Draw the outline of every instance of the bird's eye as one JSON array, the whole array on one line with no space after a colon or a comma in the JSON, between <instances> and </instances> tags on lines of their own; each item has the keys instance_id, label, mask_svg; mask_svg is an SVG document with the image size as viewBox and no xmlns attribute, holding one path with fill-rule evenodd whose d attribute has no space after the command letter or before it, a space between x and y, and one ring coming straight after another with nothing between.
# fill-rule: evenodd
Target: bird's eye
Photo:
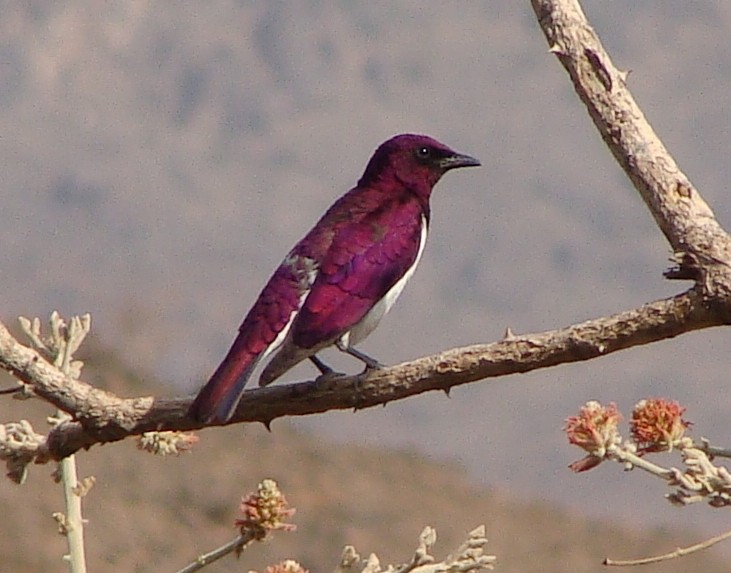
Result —
<instances>
[{"instance_id":1,"label":"bird's eye","mask_svg":"<svg viewBox=\"0 0 731 573\"><path fill-rule=\"evenodd\" d=\"M418 158L423 159L428 159L431 155L431 150L428 146L424 146L419 148L418 148L416 153Z\"/></svg>"}]
</instances>

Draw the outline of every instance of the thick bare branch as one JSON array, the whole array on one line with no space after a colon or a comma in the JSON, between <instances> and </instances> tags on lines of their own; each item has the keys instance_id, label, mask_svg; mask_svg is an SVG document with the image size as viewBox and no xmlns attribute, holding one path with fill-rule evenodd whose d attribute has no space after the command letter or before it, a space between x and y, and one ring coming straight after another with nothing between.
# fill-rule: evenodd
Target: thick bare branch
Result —
<instances>
[{"instance_id":1,"label":"thick bare branch","mask_svg":"<svg viewBox=\"0 0 731 573\"><path fill-rule=\"evenodd\" d=\"M729 318L731 304L731 238L719 224L711 210L657 136L629 91L626 82L628 74L616 68L586 18L578 0L532 0L533 7L550 47L567 71L579 96L603 139L642 197L682 264L694 268L694 272L678 273L683 278L696 278L713 301L717 311Z\"/></svg>"},{"instance_id":2,"label":"thick bare branch","mask_svg":"<svg viewBox=\"0 0 731 573\"><path fill-rule=\"evenodd\" d=\"M367 408L434 390L449 391L452 387L488 378L526 372L559 364L586 360L634 346L672 337L693 330L721 324L707 308L702 298L693 290L676 297L651 303L634 310L596 319L558 330L511 337L498 342L454 349L391 367L354 376L345 376L245 391L237 412L229 423L257 421L268 424L277 417L314 414L334 409ZM124 399L96 389L81 381L68 379L33 350L21 346L0 323L0 365L31 386L39 396L73 415L75 420L61 424L50 432L44 452L52 458L61 458L83 448L155 430L189 430L202 427L186 417L190 399L157 399L150 397Z\"/></svg>"},{"instance_id":3,"label":"thick bare branch","mask_svg":"<svg viewBox=\"0 0 731 573\"><path fill-rule=\"evenodd\" d=\"M575 88L604 140L617 160L636 186L668 240L680 252L686 247L693 227L716 220L711 210L686 177L655 133L629 91L626 84L628 74L617 69L604 49L576 0L533 0L533 6L541 26L548 40L551 52L557 56L571 77Z\"/></svg>"},{"instance_id":4,"label":"thick bare branch","mask_svg":"<svg viewBox=\"0 0 731 573\"><path fill-rule=\"evenodd\" d=\"M82 421L87 419L94 420L94 425L100 426L110 424L119 425L123 428L134 427L134 422L126 423L125 419L135 419L150 407L153 398L134 400L124 400L110 393L69 377L48 361L38 352L17 342L4 325L0 322L0 367L14 375L20 380L30 384L34 393L59 409L70 414L76 419ZM110 420L106 418L110 411L115 412Z\"/></svg>"}]
</instances>

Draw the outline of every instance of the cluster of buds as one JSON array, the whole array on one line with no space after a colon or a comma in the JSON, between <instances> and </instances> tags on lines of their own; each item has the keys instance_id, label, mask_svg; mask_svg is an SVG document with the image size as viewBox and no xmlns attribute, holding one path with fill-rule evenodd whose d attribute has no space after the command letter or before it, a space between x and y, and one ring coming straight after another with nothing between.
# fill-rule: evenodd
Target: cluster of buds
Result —
<instances>
[{"instance_id":1,"label":"cluster of buds","mask_svg":"<svg viewBox=\"0 0 731 573\"><path fill-rule=\"evenodd\" d=\"M604 406L595 401L589 401L581 408L578 415L567 418L564 428L570 443L579 447L588 453L586 457L571 464L571 470L578 472L588 470L598 465L605 459L611 456L622 441L618 431L618 424L622 417L614 403Z\"/></svg>"},{"instance_id":2,"label":"cluster of buds","mask_svg":"<svg viewBox=\"0 0 731 573\"><path fill-rule=\"evenodd\" d=\"M652 452L671 451L683 443L686 428L689 428L692 424L681 417L687 410L676 402L662 399L650 399L641 401L635 406L630 424L632 438L641 452Z\"/></svg>"},{"instance_id":3,"label":"cluster of buds","mask_svg":"<svg viewBox=\"0 0 731 573\"><path fill-rule=\"evenodd\" d=\"M153 432L146 432L140 435L137 440L137 448L153 454L163 456L170 455L178 455L183 452L187 452L200 440L195 434L173 431L157 431Z\"/></svg>"},{"instance_id":4,"label":"cluster of buds","mask_svg":"<svg viewBox=\"0 0 731 573\"><path fill-rule=\"evenodd\" d=\"M18 484L23 484L27 476L27 468L30 463L44 463L48 459L44 436L35 432L31 424L26 419L19 422L12 422L5 424L0 424L0 460L5 462L8 470L7 477Z\"/></svg>"},{"instance_id":5,"label":"cluster of buds","mask_svg":"<svg viewBox=\"0 0 731 573\"><path fill-rule=\"evenodd\" d=\"M294 530L295 526L284 521L295 513L295 509L290 507L275 481L270 479L265 479L258 486L258 491L242 498L240 509L244 517L235 521L235 526L239 528L239 534L235 539L212 551L200 556L192 563L180 571L197 571L201 568L231 553L239 557L244 549L252 542L265 540L270 532L277 530L290 531ZM300 564L292 560L286 560L267 568L264 573L309 573Z\"/></svg>"},{"instance_id":6,"label":"cluster of buds","mask_svg":"<svg viewBox=\"0 0 731 573\"><path fill-rule=\"evenodd\" d=\"M712 456L731 457L731 452L711 447L706 441L696 444L685 434L691 423L682 418L685 411L677 402L664 399L641 400L635 407L629 422L631 439L623 440L617 427L622 417L614 404L604 406L594 401L586 403L580 410L579 414L568 418L564 428L570 443L580 447L589 454L568 466L575 472L590 470L606 460L613 460L624 464L627 469L638 467L666 481L668 485L676 487L676 491L665 497L674 504L685 505L704 500L714 507L731 506L731 473L725 467L713 465ZM668 452L678 450L686 467L684 471L674 468L664 468L644 458L647 453Z\"/></svg>"},{"instance_id":7,"label":"cluster of buds","mask_svg":"<svg viewBox=\"0 0 731 573\"><path fill-rule=\"evenodd\" d=\"M280 562L274 565L267 566L264 573L309 573L309 571L303 567L300 563L294 560L288 559ZM249 573L258 573L253 571Z\"/></svg>"},{"instance_id":8,"label":"cluster of buds","mask_svg":"<svg viewBox=\"0 0 731 573\"><path fill-rule=\"evenodd\" d=\"M295 530L296 526L285 521L295 513L295 508L290 507L284 495L279 489L277 483L270 479L265 479L259 485L256 493L252 493L241 499L240 510L244 517L235 521L235 526L239 528L242 535L248 534L259 540L265 538L269 532L278 530L289 531Z\"/></svg>"},{"instance_id":9,"label":"cluster of buds","mask_svg":"<svg viewBox=\"0 0 731 573\"><path fill-rule=\"evenodd\" d=\"M670 451L674 448L691 445L690 440L685 438L685 430L692 424L681 417L686 410L676 402L663 399L649 399L640 401L634 408L630 422L631 440L623 443L618 427L622 417L614 403L604 406L595 401L587 402L580 410L579 415L567 418L564 428L570 443L578 446L587 452L588 456L572 464L571 469L578 472L591 469L606 459L619 459L626 462L626 453L640 453Z\"/></svg>"}]
</instances>

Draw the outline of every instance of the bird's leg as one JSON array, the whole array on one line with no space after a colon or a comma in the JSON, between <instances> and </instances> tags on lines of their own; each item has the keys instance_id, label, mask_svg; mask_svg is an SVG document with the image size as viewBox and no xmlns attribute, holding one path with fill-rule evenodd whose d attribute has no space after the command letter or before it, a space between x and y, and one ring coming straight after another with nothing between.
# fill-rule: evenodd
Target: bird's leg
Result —
<instances>
[{"instance_id":1,"label":"bird's leg","mask_svg":"<svg viewBox=\"0 0 731 573\"><path fill-rule=\"evenodd\" d=\"M315 365L322 375L333 374L334 370L315 355L309 356L309 360Z\"/></svg>"},{"instance_id":2,"label":"bird's leg","mask_svg":"<svg viewBox=\"0 0 731 573\"><path fill-rule=\"evenodd\" d=\"M339 341L335 344L339 350L348 354L362 361L366 366L366 370L385 368L384 365L371 357L351 346L348 346Z\"/></svg>"},{"instance_id":3,"label":"bird's leg","mask_svg":"<svg viewBox=\"0 0 731 573\"><path fill-rule=\"evenodd\" d=\"M315 355L308 357L312 363L317 367L321 374L317 377L316 382L324 382L333 378L344 376L344 374L336 371L325 363Z\"/></svg>"},{"instance_id":4,"label":"bird's leg","mask_svg":"<svg viewBox=\"0 0 731 573\"><path fill-rule=\"evenodd\" d=\"M354 388L355 392L360 392L361 377L365 375L370 371L376 369L385 368L382 364L376 360L362 352L346 344L342 340L338 340L335 345L339 350L352 356L366 364L364 371L355 379ZM354 407L358 409L358 398L356 394Z\"/></svg>"}]
</instances>

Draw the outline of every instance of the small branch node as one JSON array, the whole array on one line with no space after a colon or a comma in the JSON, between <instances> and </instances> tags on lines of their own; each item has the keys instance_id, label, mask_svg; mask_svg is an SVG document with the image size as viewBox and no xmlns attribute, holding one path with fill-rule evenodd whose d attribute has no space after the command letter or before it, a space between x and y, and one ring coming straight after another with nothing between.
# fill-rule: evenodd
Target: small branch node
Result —
<instances>
[{"instance_id":1,"label":"small branch node","mask_svg":"<svg viewBox=\"0 0 731 573\"><path fill-rule=\"evenodd\" d=\"M613 85L611 73L608 68L603 62L598 52L587 47L584 51L585 56L589 62L597 77L607 92L611 92Z\"/></svg>"}]
</instances>

